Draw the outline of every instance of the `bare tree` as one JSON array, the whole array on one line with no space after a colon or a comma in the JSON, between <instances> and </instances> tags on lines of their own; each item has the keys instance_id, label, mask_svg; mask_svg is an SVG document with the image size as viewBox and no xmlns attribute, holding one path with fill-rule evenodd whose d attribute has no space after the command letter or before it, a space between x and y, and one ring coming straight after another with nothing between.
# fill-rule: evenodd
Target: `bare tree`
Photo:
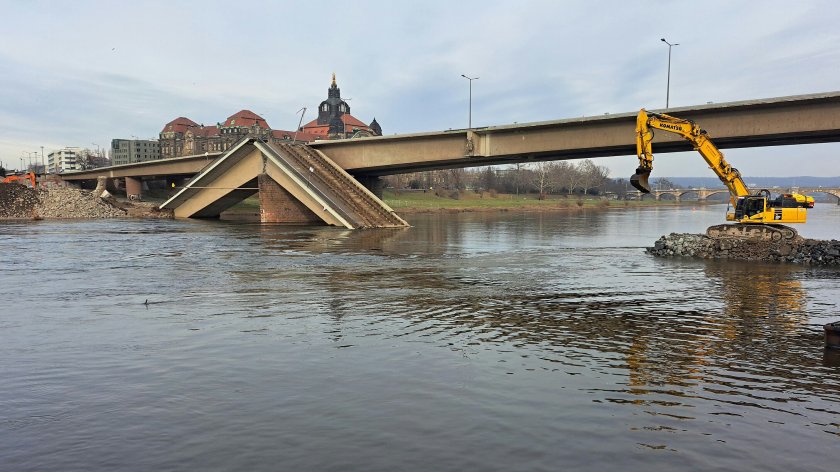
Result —
<instances>
[{"instance_id":1,"label":"bare tree","mask_svg":"<svg viewBox=\"0 0 840 472\"><path fill-rule=\"evenodd\" d=\"M567 193L572 193L576 180L576 170L570 162L566 161L557 161L552 163L551 170L552 177L551 178L555 185L555 189L559 191L566 188Z\"/></svg>"},{"instance_id":2,"label":"bare tree","mask_svg":"<svg viewBox=\"0 0 840 472\"><path fill-rule=\"evenodd\" d=\"M542 161L531 164L531 185L537 190L540 200L546 199L546 194L552 190L555 184L553 177L553 173L554 163Z\"/></svg>"},{"instance_id":3,"label":"bare tree","mask_svg":"<svg viewBox=\"0 0 840 472\"><path fill-rule=\"evenodd\" d=\"M76 152L76 160L78 165L81 170L91 169L110 165L110 160L100 151L99 153L86 148Z\"/></svg>"},{"instance_id":4,"label":"bare tree","mask_svg":"<svg viewBox=\"0 0 840 472\"><path fill-rule=\"evenodd\" d=\"M606 167L596 165L590 159L581 160L577 170L581 173L581 182L585 195L589 189L596 189L600 190L606 181L608 176L609 171Z\"/></svg>"},{"instance_id":5,"label":"bare tree","mask_svg":"<svg viewBox=\"0 0 840 472\"><path fill-rule=\"evenodd\" d=\"M652 182L655 188L659 190L677 189L679 187L675 183L664 177L656 179Z\"/></svg>"}]
</instances>

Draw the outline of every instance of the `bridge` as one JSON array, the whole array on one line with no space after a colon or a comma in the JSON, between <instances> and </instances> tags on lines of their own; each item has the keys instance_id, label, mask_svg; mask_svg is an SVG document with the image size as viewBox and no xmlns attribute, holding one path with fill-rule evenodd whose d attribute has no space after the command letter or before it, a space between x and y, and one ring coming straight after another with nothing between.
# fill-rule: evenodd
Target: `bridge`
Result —
<instances>
[{"instance_id":1,"label":"bridge","mask_svg":"<svg viewBox=\"0 0 840 472\"><path fill-rule=\"evenodd\" d=\"M675 201L679 202L686 194L696 194L698 200L706 200L711 196L719 194L729 194L728 190L724 188L712 189L704 189L674 189L652 190L649 194L657 200L662 200L663 195L673 196ZM798 193L812 196L817 193L830 195L837 199L837 204L840 205L840 188L810 187L794 187L786 188L773 187L767 188L772 194L791 193ZM640 193L639 196L645 195Z\"/></svg>"},{"instance_id":2,"label":"bridge","mask_svg":"<svg viewBox=\"0 0 840 472\"><path fill-rule=\"evenodd\" d=\"M418 171L542 161L626 155L635 156L635 122L637 111L626 113L500 126L344 140L312 142L309 147L345 171L373 193L381 196L380 176ZM668 109L669 114L697 121L708 131L719 148L735 148L833 142L840 142L840 92L825 93L703 105ZM127 194L140 194L143 179L165 178L179 188L229 152L181 157L63 174L62 179L69 181L95 180L100 177L124 179ZM657 154L692 150L690 143L671 133L659 133L655 140Z\"/></svg>"}]
</instances>

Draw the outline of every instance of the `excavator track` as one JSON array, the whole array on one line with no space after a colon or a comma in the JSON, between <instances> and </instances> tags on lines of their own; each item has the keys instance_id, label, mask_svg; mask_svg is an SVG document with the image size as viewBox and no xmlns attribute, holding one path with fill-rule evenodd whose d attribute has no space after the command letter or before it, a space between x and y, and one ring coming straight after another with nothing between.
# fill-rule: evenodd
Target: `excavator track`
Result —
<instances>
[{"instance_id":1,"label":"excavator track","mask_svg":"<svg viewBox=\"0 0 840 472\"><path fill-rule=\"evenodd\" d=\"M781 225L755 224L723 224L709 227L706 231L707 236L714 238L728 238L757 239L767 241L778 241L795 239L798 235L797 231L787 226Z\"/></svg>"}]
</instances>

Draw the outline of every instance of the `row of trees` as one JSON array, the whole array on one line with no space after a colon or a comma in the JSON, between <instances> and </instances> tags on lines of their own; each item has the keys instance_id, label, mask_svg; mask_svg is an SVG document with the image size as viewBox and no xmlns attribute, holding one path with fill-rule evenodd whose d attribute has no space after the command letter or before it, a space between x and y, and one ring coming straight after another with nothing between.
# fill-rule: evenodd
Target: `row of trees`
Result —
<instances>
[{"instance_id":1,"label":"row of trees","mask_svg":"<svg viewBox=\"0 0 840 472\"><path fill-rule=\"evenodd\" d=\"M77 164L80 170L94 169L95 168L110 166L111 164L111 159L107 157L106 153L104 149L93 150L86 148L77 151L76 156Z\"/></svg>"},{"instance_id":2,"label":"row of trees","mask_svg":"<svg viewBox=\"0 0 840 472\"><path fill-rule=\"evenodd\" d=\"M396 175L385 177L386 184L398 191L404 189L422 189L441 188L449 190L458 190L493 191L512 194L535 193L543 197L549 194L602 194L612 187L608 169L603 166L598 166L588 159L577 161L548 161L507 166L494 166L472 169L451 169Z\"/></svg>"}]
</instances>

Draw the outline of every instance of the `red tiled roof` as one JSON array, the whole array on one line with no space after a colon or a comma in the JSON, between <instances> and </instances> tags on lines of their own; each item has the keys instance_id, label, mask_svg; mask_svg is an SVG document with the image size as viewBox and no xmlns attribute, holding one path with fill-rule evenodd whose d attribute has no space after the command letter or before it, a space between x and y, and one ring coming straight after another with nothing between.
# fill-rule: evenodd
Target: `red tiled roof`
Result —
<instances>
[{"instance_id":1,"label":"red tiled roof","mask_svg":"<svg viewBox=\"0 0 840 472\"><path fill-rule=\"evenodd\" d=\"M294 138L299 141L313 141L321 136L309 132L299 131L295 134L295 131L281 130L272 130L272 137L279 139L290 139ZM288 136L288 138L284 137Z\"/></svg>"},{"instance_id":2,"label":"red tiled roof","mask_svg":"<svg viewBox=\"0 0 840 472\"><path fill-rule=\"evenodd\" d=\"M345 114L340 117L346 126L348 132L354 127L361 128L366 130L370 130L369 126L356 118L349 114ZM303 125L303 129L308 132L314 132L313 129L323 128L328 130L329 126L328 124L320 125L317 122L317 118L308 123Z\"/></svg>"},{"instance_id":3,"label":"red tiled roof","mask_svg":"<svg viewBox=\"0 0 840 472\"><path fill-rule=\"evenodd\" d=\"M193 136L198 137L206 137L217 136L221 133L217 126L201 126L199 127L195 127L190 129L189 131Z\"/></svg>"},{"instance_id":4,"label":"red tiled roof","mask_svg":"<svg viewBox=\"0 0 840 472\"><path fill-rule=\"evenodd\" d=\"M359 120L351 115L347 114L343 114L341 118L345 124L349 126L364 127L365 129L369 129L368 125Z\"/></svg>"},{"instance_id":5,"label":"red tiled roof","mask_svg":"<svg viewBox=\"0 0 840 472\"><path fill-rule=\"evenodd\" d=\"M224 127L239 126L250 127L255 124L261 128L270 129L269 125L267 123L263 118L249 110L241 110L235 114L227 118L227 119L223 124Z\"/></svg>"},{"instance_id":6,"label":"red tiled roof","mask_svg":"<svg viewBox=\"0 0 840 472\"><path fill-rule=\"evenodd\" d=\"M181 133L185 132L188 128L200 126L186 117L179 117L166 124L161 132L172 132Z\"/></svg>"}]
</instances>

